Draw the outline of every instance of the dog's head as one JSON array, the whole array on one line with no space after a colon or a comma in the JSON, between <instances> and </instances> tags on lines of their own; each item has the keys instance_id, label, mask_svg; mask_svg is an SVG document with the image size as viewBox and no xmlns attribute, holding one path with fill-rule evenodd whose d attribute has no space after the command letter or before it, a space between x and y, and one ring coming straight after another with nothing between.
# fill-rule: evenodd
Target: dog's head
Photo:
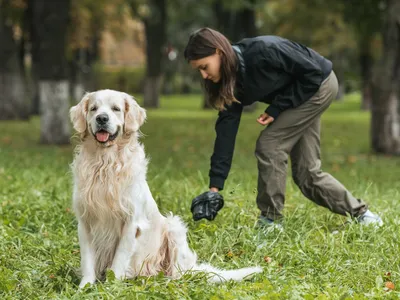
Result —
<instances>
[{"instance_id":1,"label":"dog's head","mask_svg":"<svg viewBox=\"0 0 400 300\"><path fill-rule=\"evenodd\" d=\"M87 93L78 104L70 109L70 116L75 130L80 134L81 138L92 137L102 146L112 146L118 138L125 137L129 137L132 133L137 132L146 119L146 111L137 104L133 97L125 93L111 90L101 90L91 93Z\"/></svg>"}]
</instances>

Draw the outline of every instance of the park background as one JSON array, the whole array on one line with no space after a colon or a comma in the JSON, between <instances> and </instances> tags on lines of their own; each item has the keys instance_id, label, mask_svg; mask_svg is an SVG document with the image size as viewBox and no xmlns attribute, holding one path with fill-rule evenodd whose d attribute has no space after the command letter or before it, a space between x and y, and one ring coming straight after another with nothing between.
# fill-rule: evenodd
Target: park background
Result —
<instances>
[{"instance_id":1,"label":"park background","mask_svg":"<svg viewBox=\"0 0 400 300\"><path fill-rule=\"evenodd\" d=\"M400 155L400 0L205 0L0 0L0 299L7 299L381 299L398 299L400 292L399 223ZM219 30L233 42L245 37L270 34L283 36L311 47L332 61L340 83L340 90L336 100L322 117L322 167L343 183L353 194L369 203L371 210L381 216L386 224L381 228L365 227L346 223L347 218L333 214L304 198L289 176L287 181L284 232L266 232L256 227L258 212L255 201L257 178L257 167L254 155L255 142L262 127L254 120L265 109L264 104L253 105L244 112L238 134L232 168L224 190L225 205L214 222L193 222L190 211L191 199L208 189L208 169L215 135L214 128L217 112L209 108L201 89L199 73L190 69L183 57L183 50L191 31L205 26ZM74 145L68 110L82 98L84 92L107 88L131 93L147 110L148 118L142 129L142 141L150 159L148 182L161 212L179 214L188 225L190 246L198 253L199 259L227 269L252 265L262 265L264 272L243 283L228 282L219 286L207 284L204 274L190 274L174 281L162 276L117 282L109 272L106 281L80 291L77 286L79 279L79 249L75 219L71 209L72 186L69 165L72 161Z\"/></svg>"}]
</instances>

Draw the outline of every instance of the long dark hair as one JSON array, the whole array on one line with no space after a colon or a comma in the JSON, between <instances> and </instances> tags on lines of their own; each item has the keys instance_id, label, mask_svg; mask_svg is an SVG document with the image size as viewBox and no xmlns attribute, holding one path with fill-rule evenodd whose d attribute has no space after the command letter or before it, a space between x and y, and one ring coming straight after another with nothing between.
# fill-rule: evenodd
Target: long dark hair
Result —
<instances>
[{"instance_id":1,"label":"long dark hair","mask_svg":"<svg viewBox=\"0 0 400 300\"><path fill-rule=\"evenodd\" d=\"M191 34L187 45L184 51L184 56L187 61L195 60L207 57L216 53L216 50L219 49L221 56L221 80L217 83L212 82L211 80L205 79L203 81L203 85L206 91L208 100L212 107L221 111L225 109L225 105L230 105L234 102L239 102L234 96L234 91L236 78L237 58L228 39L224 35L219 32L209 28L201 28Z\"/></svg>"}]
</instances>

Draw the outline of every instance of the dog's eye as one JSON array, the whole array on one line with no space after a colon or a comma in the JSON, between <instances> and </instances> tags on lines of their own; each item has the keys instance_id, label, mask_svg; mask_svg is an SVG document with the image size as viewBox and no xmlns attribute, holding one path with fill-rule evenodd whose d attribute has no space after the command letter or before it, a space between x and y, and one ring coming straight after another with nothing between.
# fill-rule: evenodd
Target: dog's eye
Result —
<instances>
[{"instance_id":1,"label":"dog's eye","mask_svg":"<svg viewBox=\"0 0 400 300\"><path fill-rule=\"evenodd\" d=\"M97 107L96 106L92 106L90 109L90 111L96 111L97 109Z\"/></svg>"},{"instance_id":2,"label":"dog's eye","mask_svg":"<svg viewBox=\"0 0 400 300\"><path fill-rule=\"evenodd\" d=\"M118 107L117 106L113 106L112 109L114 111L118 111L118 112L122 110Z\"/></svg>"}]
</instances>

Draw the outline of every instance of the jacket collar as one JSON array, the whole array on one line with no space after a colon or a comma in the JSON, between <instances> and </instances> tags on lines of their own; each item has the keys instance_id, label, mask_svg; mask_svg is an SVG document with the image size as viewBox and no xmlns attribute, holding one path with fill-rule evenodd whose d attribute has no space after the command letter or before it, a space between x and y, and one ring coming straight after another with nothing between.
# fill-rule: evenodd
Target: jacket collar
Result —
<instances>
[{"instance_id":1,"label":"jacket collar","mask_svg":"<svg viewBox=\"0 0 400 300\"><path fill-rule=\"evenodd\" d=\"M240 46L234 45L232 47L236 54L239 62L239 66L240 72L244 79L245 69L245 65L242 53L239 47Z\"/></svg>"},{"instance_id":2,"label":"jacket collar","mask_svg":"<svg viewBox=\"0 0 400 300\"><path fill-rule=\"evenodd\" d=\"M236 85L235 92L235 96L240 102L244 96L244 86L245 72L246 70L244 61L242 53L238 45L233 45L232 47L238 59L238 68L236 76L236 82L235 87Z\"/></svg>"}]
</instances>

